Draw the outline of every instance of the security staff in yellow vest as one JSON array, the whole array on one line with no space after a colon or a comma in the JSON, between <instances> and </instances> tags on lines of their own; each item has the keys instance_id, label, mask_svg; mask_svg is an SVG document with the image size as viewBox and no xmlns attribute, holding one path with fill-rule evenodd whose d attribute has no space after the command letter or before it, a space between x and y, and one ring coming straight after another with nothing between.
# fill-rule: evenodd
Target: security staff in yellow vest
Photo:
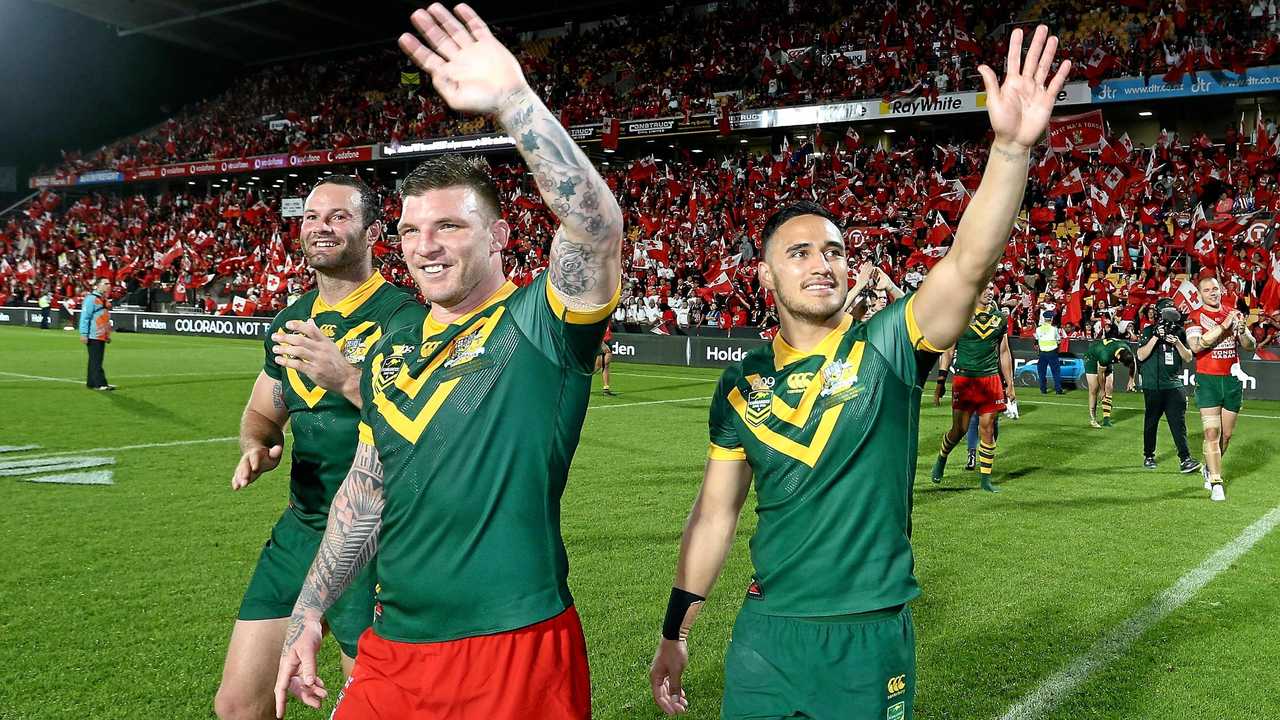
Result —
<instances>
[{"instance_id":1,"label":"security staff in yellow vest","mask_svg":"<svg viewBox=\"0 0 1280 720\"><path fill-rule=\"evenodd\" d=\"M1036 328L1035 335L1038 344L1039 354L1037 369L1041 394L1047 394L1047 370L1053 375L1055 394L1063 394L1061 374L1061 365L1058 349L1063 337L1060 328L1053 324L1053 314L1046 313L1041 316L1041 324Z\"/></svg>"}]
</instances>

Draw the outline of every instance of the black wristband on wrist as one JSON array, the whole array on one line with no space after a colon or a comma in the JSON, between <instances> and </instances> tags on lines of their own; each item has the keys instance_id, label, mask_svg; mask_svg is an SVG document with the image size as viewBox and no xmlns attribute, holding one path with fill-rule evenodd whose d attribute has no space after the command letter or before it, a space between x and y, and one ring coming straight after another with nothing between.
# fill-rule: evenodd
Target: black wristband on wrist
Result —
<instances>
[{"instance_id":1,"label":"black wristband on wrist","mask_svg":"<svg viewBox=\"0 0 1280 720\"><path fill-rule=\"evenodd\" d=\"M941 383L945 383L949 375L949 370L945 369L940 369L937 373L937 382Z\"/></svg>"},{"instance_id":2,"label":"black wristband on wrist","mask_svg":"<svg viewBox=\"0 0 1280 720\"><path fill-rule=\"evenodd\" d=\"M681 640L681 629L689 609L695 604L704 602L706 598L673 586L662 628L662 636L668 640Z\"/></svg>"}]
</instances>

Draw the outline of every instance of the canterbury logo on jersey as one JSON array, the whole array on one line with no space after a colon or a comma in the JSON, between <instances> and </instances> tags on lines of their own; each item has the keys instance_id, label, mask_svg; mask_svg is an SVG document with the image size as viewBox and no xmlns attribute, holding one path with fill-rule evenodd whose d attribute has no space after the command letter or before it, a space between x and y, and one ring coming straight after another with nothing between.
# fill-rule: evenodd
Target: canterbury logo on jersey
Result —
<instances>
[{"instance_id":1,"label":"canterbury logo on jersey","mask_svg":"<svg viewBox=\"0 0 1280 720\"><path fill-rule=\"evenodd\" d=\"M500 305L492 315L476 319L447 341L423 343L419 361L426 361L416 372L411 369L416 362L409 362L416 345L395 345L389 355L378 354L370 361L373 378L373 405L389 427L411 444L416 444L422 433L465 374L484 367L485 344L504 314L506 308ZM422 403L419 397L433 378L438 381Z\"/></svg>"},{"instance_id":2,"label":"canterbury logo on jersey","mask_svg":"<svg viewBox=\"0 0 1280 720\"><path fill-rule=\"evenodd\" d=\"M363 362L369 350L382 337L382 331L375 321L366 321L355 326L335 342L344 358L351 364L359 364ZM313 383L293 368L286 368L286 374L291 389L310 408L314 408L326 394L325 389ZM335 326L326 324L322 328L322 332L328 337L334 337L337 332Z\"/></svg>"},{"instance_id":3,"label":"canterbury logo on jersey","mask_svg":"<svg viewBox=\"0 0 1280 720\"><path fill-rule=\"evenodd\" d=\"M753 375L744 378L749 389L745 397L740 387L733 388L727 398L750 432L761 442L773 449L811 467L815 465L829 442L844 403L859 393L858 372L865 349L865 341L857 341L844 359L836 358L826 362L818 372L810 374L803 396L795 407L788 405L773 392L774 378ZM806 436L810 427L814 427L807 443L788 435ZM790 387L789 377L785 382Z\"/></svg>"},{"instance_id":4,"label":"canterbury logo on jersey","mask_svg":"<svg viewBox=\"0 0 1280 720\"><path fill-rule=\"evenodd\" d=\"M899 675L889 679L886 687L889 698L892 698L904 692L907 687L905 675Z\"/></svg>"}]
</instances>

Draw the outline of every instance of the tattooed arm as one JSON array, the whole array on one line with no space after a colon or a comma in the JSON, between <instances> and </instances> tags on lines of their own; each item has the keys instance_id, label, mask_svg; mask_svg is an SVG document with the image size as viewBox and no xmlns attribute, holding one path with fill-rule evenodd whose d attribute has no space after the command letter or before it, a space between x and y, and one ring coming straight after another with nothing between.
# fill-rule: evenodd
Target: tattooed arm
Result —
<instances>
[{"instance_id":1,"label":"tattooed arm","mask_svg":"<svg viewBox=\"0 0 1280 720\"><path fill-rule=\"evenodd\" d=\"M465 4L455 7L456 15L438 3L428 9L415 11L410 19L426 43L408 32L400 37L400 48L431 76L434 87L453 110L493 116L516 142L517 148L527 163L546 202L562 223L552 243L549 271L551 283L564 298L581 306L599 307L611 302L620 284L623 215L608 186L561 125L527 84L516 58L493 36L483 21Z\"/></svg>"},{"instance_id":2,"label":"tattooed arm","mask_svg":"<svg viewBox=\"0 0 1280 720\"><path fill-rule=\"evenodd\" d=\"M497 118L503 127L516 140L518 149L531 170L543 199L562 222L552 241L548 271L550 282L562 295L588 305L598 306L611 302L620 282L622 230L623 224L621 211L608 186L565 129L530 88L526 86L508 93Z\"/></svg>"},{"instance_id":3,"label":"tattooed arm","mask_svg":"<svg viewBox=\"0 0 1280 720\"><path fill-rule=\"evenodd\" d=\"M239 444L242 456L233 474L231 485L233 490L241 489L256 480L258 476L275 468L282 457L284 437L283 430L288 418L281 381L273 379L264 372L259 372L241 419Z\"/></svg>"},{"instance_id":4,"label":"tattooed arm","mask_svg":"<svg viewBox=\"0 0 1280 720\"><path fill-rule=\"evenodd\" d=\"M341 595L376 552L383 505L383 470L375 446L361 442L357 448L351 469L332 501L324 536L292 612L281 657L276 687L277 717L283 717L286 692L291 687L304 703L316 708L326 695L323 684L316 676L315 661L322 636L321 621L324 613Z\"/></svg>"}]
</instances>

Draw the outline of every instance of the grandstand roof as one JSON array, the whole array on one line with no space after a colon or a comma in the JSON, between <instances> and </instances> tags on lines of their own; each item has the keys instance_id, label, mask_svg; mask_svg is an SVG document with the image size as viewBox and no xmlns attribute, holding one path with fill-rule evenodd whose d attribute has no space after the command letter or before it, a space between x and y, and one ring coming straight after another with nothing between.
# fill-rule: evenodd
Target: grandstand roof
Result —
<instances>
[{"instance_id":1,"label":"grandstand roof","mask_svg":"<svg viewBox=\"0 0 1280 720\"><path fill-rule=\"evenodd\" d=\"M147 35L227 59L248 64L258 64L390 42L408 27L408 15L415 9L429 4L423 0L382 0L375 2L355 3L330 0L44 0L53 5L114 26L118 36ZM526 30L550 27L571 20L587 20L624 12L635 4L614 0L583 0L548 3L533 10L523 0L472 0L471 4L487 21Z\"/></svg>"}]
</instances>

